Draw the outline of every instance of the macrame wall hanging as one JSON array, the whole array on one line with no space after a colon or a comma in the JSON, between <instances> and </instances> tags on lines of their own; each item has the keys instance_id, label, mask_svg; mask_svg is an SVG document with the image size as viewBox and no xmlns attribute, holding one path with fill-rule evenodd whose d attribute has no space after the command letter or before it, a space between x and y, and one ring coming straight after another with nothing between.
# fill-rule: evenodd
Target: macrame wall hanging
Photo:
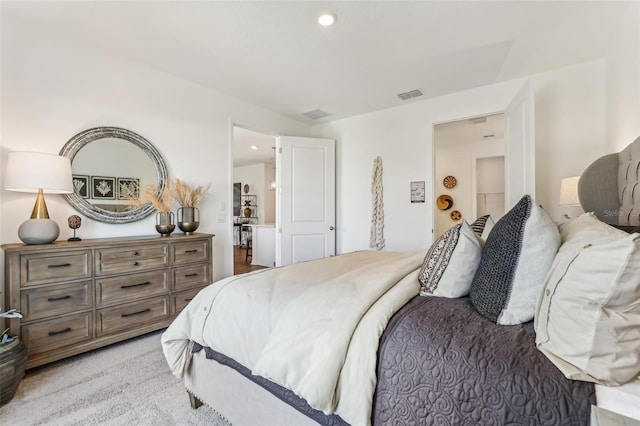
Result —
<instances>
[{"instance_id":1,"label":"macrame wall hanging","mask_svg":"<svg viewBox=\"0 0 640 426\"><path fill-rule=\"evenodd\" d=\"M384 233L383 235L384 223L383 194L383 185L382 174L383 170L381 157L376 157L373 164L372 185L372 213L371 222L370 247L379 250L385 247Z\"/></svg>"}]
</instances>

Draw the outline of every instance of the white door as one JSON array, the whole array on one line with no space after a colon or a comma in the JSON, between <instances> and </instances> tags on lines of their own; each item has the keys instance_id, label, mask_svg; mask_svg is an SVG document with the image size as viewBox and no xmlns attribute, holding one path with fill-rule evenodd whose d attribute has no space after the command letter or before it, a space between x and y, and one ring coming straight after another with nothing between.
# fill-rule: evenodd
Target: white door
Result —
<instances>
[{"instance_id":1,"label":"white door","mask_svg":"<svg viewBox=\"0 0 640 426\"><path fill-rule=\"evenodd\" d=\"M527 81L507 107L505 113L505 211L510 210L520 199L523 195L530 194L535 200L535 159L534 100L530 85Z\"/></svg>"},{"instance_id":2,"label":"white door","mask_svg":"<svg viewBox=\"0 0 640 426\"><path fill-rule=\"evenodd\" d=\"M282 266L298 262L322 258L335 255L335 141L327 139L295 137L277 137L277 144L276 168L278 185L276 193L276 266Z\"/></svg>"}]
</instances>

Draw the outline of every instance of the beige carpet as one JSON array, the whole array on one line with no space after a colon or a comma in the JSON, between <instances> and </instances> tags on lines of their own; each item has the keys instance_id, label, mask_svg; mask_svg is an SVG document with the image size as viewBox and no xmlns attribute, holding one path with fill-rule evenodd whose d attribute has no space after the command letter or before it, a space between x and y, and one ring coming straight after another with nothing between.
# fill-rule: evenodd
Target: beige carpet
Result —
<instances>
[{"instance_id":1,"label":"beige carpet","mask_svg":"<svg viewBox=\"0 0 640 426\"><path fill-rule=\"evenodd\" d=\"M227 426L226 422L206 405L195 410L190 407L188 396L181 382L170 373L160 346L160 331L28 371L12 400L0 408L0 425L125 425L129 426L144 425L206 425Z\"/></svg>"}]
</instances>

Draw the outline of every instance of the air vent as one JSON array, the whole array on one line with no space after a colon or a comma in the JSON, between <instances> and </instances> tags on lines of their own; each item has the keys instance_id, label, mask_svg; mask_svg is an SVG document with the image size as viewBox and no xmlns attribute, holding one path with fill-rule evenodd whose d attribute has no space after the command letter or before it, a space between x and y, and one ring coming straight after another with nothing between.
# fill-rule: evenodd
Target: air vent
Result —
<instances>
[{"instance_id":1,"label":"air vent","mask_svg":"<svg viewBox=\"0 0 640 426\"><path fill-rule=\"evenodd\" d=\"M398 98L404 101L413 98L423 96L422 90L417 89L406 92L397 94Z\"/></svg>"},{"instance_id":2,"label":"air vent","mask_svg":"<svg viewBox=\"0 0 640 426\"><path fill-rule=\"evenodd\" d=\"M324 111L319 109L315 109L301 114L311 119L316 120L325 117L329 116L330 114Z\"/></svg>"},{"instance_id":3,"label":"air vent","mask_svg":"<svg viewBox=\"0 0 640 426\"><path fill-rule=\"evenodd\" d=\"M474 124L479 124L486 123L487 121L487 116L481 116L483 117L478 117L469 119L468 121Z\"/></svg>"}]
</instances>

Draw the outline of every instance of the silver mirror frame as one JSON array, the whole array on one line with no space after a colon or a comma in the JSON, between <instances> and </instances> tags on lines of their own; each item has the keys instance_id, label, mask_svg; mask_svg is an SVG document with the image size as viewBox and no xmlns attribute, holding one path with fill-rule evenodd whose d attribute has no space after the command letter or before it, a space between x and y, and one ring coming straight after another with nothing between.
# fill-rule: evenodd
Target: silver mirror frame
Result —
<instances>
[{"instance_id":1,"label":"silver mirror frame","mask_svg":"<svg viewBox=\"0 0 640 426\"><path fill-rule=\"evenodd\" d=\"M72 137L63 147L59 154L70 159L72 163L77 152L89 143L99 139L108 138L114 138L126 140L141 148L150 158L155 166L158 185L155 193L159 195L163 193L168 181L168 172L164 161L158 150L145 138L134 132L119 127L96 127L81 132ZM152 214L156 209L148 202L144 206L125 212L111 212L95 207L77 194L73 193L64 195L69 204L85 216L104 223L120 224L138 221Z\"/></svg>"}]
</instances>

